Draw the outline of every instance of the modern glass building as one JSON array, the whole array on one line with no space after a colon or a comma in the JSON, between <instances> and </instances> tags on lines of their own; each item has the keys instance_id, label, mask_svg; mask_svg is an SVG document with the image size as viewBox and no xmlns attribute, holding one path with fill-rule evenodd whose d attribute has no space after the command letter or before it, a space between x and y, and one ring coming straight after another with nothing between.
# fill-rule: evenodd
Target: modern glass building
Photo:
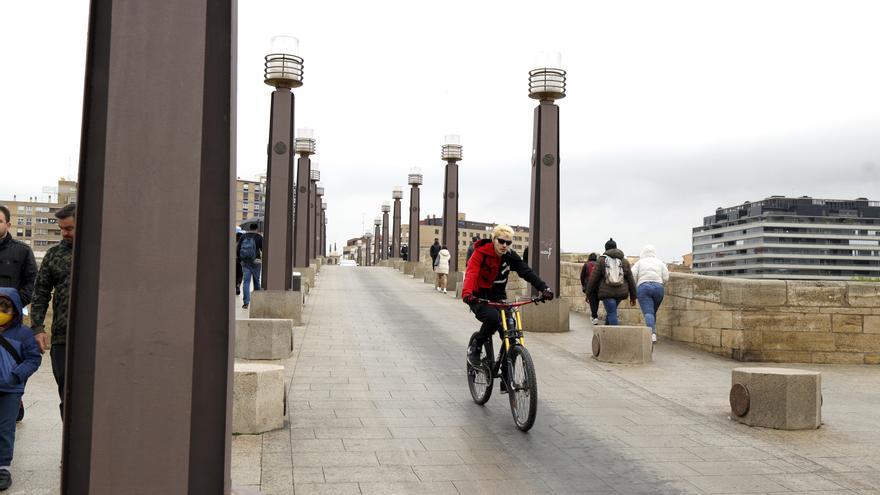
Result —
<instances>
[{"instance_id":1,"label":"modern glass building","mask_svg":"<svg viewBox=\"0 0 880 495\"><path fill-rule=\"evenodd\" d=\"M805 196L798 198L772 196L761 201L716 210L715 214L704 218L703 225L693 229L693 272L704 275L770 279L854 280L862 278L880 278L880 201L870 201L864 197L850 200L817 199Z\"/></svg>"}]
</instances>

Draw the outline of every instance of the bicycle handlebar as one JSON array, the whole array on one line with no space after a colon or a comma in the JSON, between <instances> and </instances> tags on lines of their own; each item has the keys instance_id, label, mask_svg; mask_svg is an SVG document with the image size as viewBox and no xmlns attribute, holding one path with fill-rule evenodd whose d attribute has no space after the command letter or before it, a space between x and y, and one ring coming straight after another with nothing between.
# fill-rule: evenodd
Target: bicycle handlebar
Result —
<instances>
[{"instance_id":1,"label":"bicycle handlebar","mask_svg":"<svg viewBox=\"0 0 880 495\"><path fill-rule=\"evenodd\" d=\"M523 306L529 304L537 304L546 300L542 294L528 299L510 302L508 301L492 301L475 297L473 302L499 308L509 308Z\"/></svg>"}]
</instances>

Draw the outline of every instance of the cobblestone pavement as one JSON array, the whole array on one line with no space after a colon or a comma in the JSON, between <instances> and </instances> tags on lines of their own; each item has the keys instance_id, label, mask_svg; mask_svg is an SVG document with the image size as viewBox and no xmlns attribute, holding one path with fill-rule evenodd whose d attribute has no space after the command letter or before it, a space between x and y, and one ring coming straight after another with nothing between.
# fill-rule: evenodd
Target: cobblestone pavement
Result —
<instances>
[{"instance_id":1,"label":"cobblestone pavement","mask_svg":"<svg viewBox=\"0 0 880 495\"><path fill-rule=\"evenodd\" d=\"M825 425L817 431L787 432L746 427L727 419L730 369L743 365L668 342L658 344L652 366L607 365L590 359L591 324L580 315L572 315L572 332L561 334L528 334L526 341L536 364L540 396L536 426L525 435L514 428L506 398L496 392L485 407L475 405L469 396L464 373L464 349L468 337L478 325L462 303L392 269L325 267L307 306L305 327L297 329L295 357L286 362L290 384L287 428L261 436L235 437L233 483L260 489L269 494L505 493L591 493L624 494L687 493L773 493L880 494L880 368L867 366L797 366L823 371Z\"/></svg>"},{"instance_id":2,"label":"cobblestone pavement","mask_svg":"<svg viewBox=\"0 0 880 495\"><path fill-rule=\"evenodd\" d=\"M816 431L789 432L752 428L727 420L731 368L744 365L667 342L660 342L649 366L608 365L589 359L590 324L582 315L572 315L572 331L564 334L529 334L526 339L537 368L540 396L536 426L526 435L514 428L505 396L495 393L485 408L471 402L464 375L464 346L477 323L461 302L433 291L431 286L387 268L324 267L305 310L306 326L297 328L294 356L285 362L289 386L289 412L285 429L257 436L244 435L233 438L233 484L244 490L257 489L267 494L355 493L374 494L403 493L570 493L643 494L666 493L749 493L880 494L880 366L790 365L823 372L824 426ZM28 414L17 430L12 494L57 494L62 430L48 355L30 382L24 399Z\"/></svg>"}]
</instances>

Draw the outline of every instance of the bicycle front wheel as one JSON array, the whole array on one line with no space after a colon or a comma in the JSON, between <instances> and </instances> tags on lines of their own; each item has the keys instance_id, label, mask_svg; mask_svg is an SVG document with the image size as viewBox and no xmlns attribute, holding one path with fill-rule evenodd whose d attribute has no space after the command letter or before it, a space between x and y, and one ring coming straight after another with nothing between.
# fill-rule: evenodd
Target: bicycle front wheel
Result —
<instances>
[{"instance_id":1,"label":"bicycle front wheel","mask_svg":"<svg viewBox=\"0 0 880 495\"><path fill-rule=\"evenodd\" d=\"M529 353L525 348L519 345L515 345L510 350L511 375L510 382L512 390L508 391L511 410L513 418L518 429L522 431L527 431L533 426L537 411L537 385L535 369Z\"/></svg>"},{"instance_id":2,"label":"bicycle front wheel","mask_svg":"<svg viewBox=\"0 0 880 495\"><path fill-rule=\"evenodd\" d=\"M470 392L475 403L483 405L490 399L493 386L493 375L492 370L494 363L492 340L488 339L484 344L481 350L481 366L473 367L468 361L466 366L468 384ZM469 345L474 342L478 333L476 332L472 335Z\"/></svg>"}]
</instances>

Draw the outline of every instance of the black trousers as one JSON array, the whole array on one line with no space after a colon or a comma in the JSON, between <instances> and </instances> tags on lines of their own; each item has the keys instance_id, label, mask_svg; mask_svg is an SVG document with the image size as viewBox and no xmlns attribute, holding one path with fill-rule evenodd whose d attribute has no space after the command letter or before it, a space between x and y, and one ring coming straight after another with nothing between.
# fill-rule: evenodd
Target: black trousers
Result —
<instances>
[{"instance_id":1,"label":"black trousers","mask_svg":"<svg viewBox=\"0 0 880 495\"><path fill-rule=\"evenodd\" d=\"M598 291L596 291L587 298L590 307L591 313L591 318L598 318L598 312L599 304Z\"/></svg>"},{"instance_id":2,"label":"black trousers","mask_svg":"<svg viewBox=\"0 0 880 495\"><path fill-rule=\"evenodd\" d=\"M64 387L66 360L66 344L52 344L50 350L50 355L52 364L53 374L57 385L60 401L59 408L63 420L64 403L63 405L64 393Z\"/></svg>"},{"instance_id":3,"label":"black trousers","mask_svg":"<svg viewBox=\"0 0 880 495\"><path fill-rule=\"evenodd\" d=\"M484 304L471 304L471 310L475 315L476 319L482 322L477 338L478 340L477 344L481 345L495 334L501 326L500 313L498 309Z\"/></svg>"},{"instance_id":4,"label":"black trousers","mask_svg":"<svg viewBox=\"0 0 880 495\"><path fill-rule=\"evenodd\" d=\"M236 267L236 283L235 281L236 288L240 288L241 285L243 280L243 272L240 261L236 261L235 265Z\"/></svg>"}]
</instances>

